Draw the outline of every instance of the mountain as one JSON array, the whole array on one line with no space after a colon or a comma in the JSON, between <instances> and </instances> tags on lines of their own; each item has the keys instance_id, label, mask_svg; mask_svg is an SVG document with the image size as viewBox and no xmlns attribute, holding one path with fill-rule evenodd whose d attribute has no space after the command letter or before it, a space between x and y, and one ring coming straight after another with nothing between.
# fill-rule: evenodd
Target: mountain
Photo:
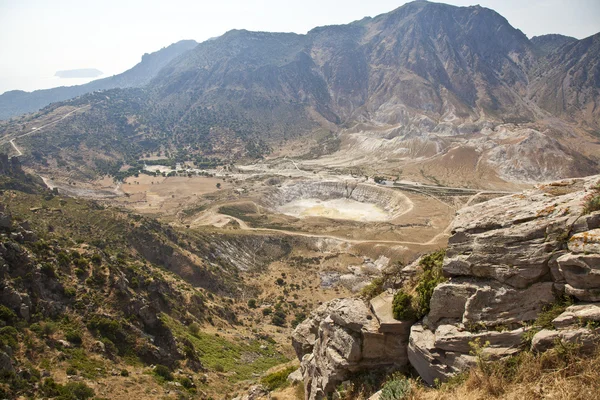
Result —
<instances>
[{"instance_id":1,"label":"mountain","mask_svg":"<svg viewBox=\"0 0 600 400\"><path fill-rule=\"evenodd\" d=\"M545 35L536 36L531 38L531 42L537 49L542 55L547 55L558 49L562 46L566 44L572 43L577 41L576 38L558 34L549 34Z\"/></svg>"},{"instance_id":2,"label":"mountain","mask_svg":"<svg viewBox=\"0 0 600 400\"><path fill-rule=\"evenodd\" d=\"M93 81L83 85L67 86L30 92L26 92L18 90L6 92L0 96L0 119L5 119L25 113L32 112L44 107L51 103L70 99L90 92L115 88L122 88L142 86L149 82L163 66L198 44L192 40L185 40L173 44L156 52L143 55L141 62L121 74Z\"/></svg>"},{"instance_id":3,"label":"mountain","mask_svg":"<svg viewBox=\"0 0 600 400\"><path fill-rule=\"evenodd\" d=\"M560 36L530 40L497 12L480 6L460 7L417 0L385 14L344 25L314 28L305 35L234 30L201 44L165 65L144 87L89 95L63 105L90 104L89 110L49 127L46 134L26 137L26 147L35 148L42 158L71 158L83 151L89 154L77 163L76 169L90 171L97 167L93 158L123 163L136 161L141 154L167 150L183 160L211 154L230 161L260 156L298 140L302 144L294 155L310 158L318 154L320 166L338 168L352 164L368 173L397 171L435 183L494 186L512 183L541 181L597 173L600 150L597 111L597 37L572 41ZM552 46L559 48L545 56Z\"/></svg>"}]
</instances>

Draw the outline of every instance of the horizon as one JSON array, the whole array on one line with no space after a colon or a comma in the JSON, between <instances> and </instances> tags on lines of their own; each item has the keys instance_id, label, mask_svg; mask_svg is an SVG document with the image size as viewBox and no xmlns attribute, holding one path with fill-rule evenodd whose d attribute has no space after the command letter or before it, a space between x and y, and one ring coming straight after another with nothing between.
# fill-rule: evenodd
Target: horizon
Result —
<instances>
[{"instance_id":1,"label":"horizon","mask_svg":"<svg viewBox=\"0 0 600 400\"><path fill-rule=\"evenodd\" d=\"M155 2L132 0L126 2L110 0L102 4L84 5L72 0L64 0L47 5L41 0L30 0L14 3L7 0L0 0L0 50L7 61L0 66L0 94L14 90L29 91L82 84L124 72L139 63L143 54L155 52L181 40L194 40L200 43L234 29L254 31L306 33L310 30L321 26L347 24L361 19L391 12L409 2L382 0L366 5L356 0L347 1L340 7L334 0L320 1L310 0L301 4L284 5L271 0L258 0L251 2L240 2L236 0L224 0L218 4L200 5L182 0L176 0L165 6ZM512 26L522 31L528 38L548 34L559 34L582 39L600 32L600 18L593 17L600 14L600 3L590 0L565 1L561 0L542 1L537 0L522 4L515 0L479 0L479 5L493 10L505 17ZM56 71L67 71L80 69L97 69L105 73L100 76L85 78L55 78ZM473 6L476 1L455 0L441 3L457 6ZM74 37L71 32L88 30L87 34ZM29 17L28 24L22 24L25 16ZM316 7L323 10L319 13L313 12ZM180 10L190 10L181 16ZM183 3L188 7L177 7Z\"/></svg>"}]
</instances>

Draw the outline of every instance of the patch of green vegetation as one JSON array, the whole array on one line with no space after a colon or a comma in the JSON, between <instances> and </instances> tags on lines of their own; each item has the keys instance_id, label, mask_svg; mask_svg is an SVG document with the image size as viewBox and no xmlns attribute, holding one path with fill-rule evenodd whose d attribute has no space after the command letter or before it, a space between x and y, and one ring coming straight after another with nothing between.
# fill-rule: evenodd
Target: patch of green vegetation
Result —
<instances>
[{"instance_id":1,"label":"patch of green vegetation","mask_svg":"<svg viewBox=\"0 0 600 400\"><path fill-rule=\"evenodd\" d=\"M93 397L95 393L93 389L89 387L84 383L80 382L70 382L64 385L58 384L51 378L46 378L40 387L40 391L47 397L55 398L57 400L86 400Z\"/></svg>"},{"instance_id":2,"label":"patch of green vegetation","mask_svg":"<svg viewBox=\"0 0 600 400\"><path fill-rule=\"evenodd\" d=\"M96 359L89 356L84 349L78 348L66 348L62 350L66 356L71 368L75 369L81 376L88 379L92 379L105 376L106 372L106 367L104 362Z\"/></svg>"},{"instance_id":3,"label":"patch of green vegetation","mask_svg":"<svg viewBox=\"0 0 600 400\"><path fill-rule=\"evenodd\" d=\"M288 375L295 371L298 368L291 366L280 371L272 373L261 378L260 382L270 391L286 387L289 383L287 380Z\"/></svg>"},{"instance_id":4,"label":"patch of green vegetation","mask_svg":"<svg viewBox=\"0 0 600 400\"><path fill-rule=\"evenodd\" d=\"M394 296L392 306L393 317L398 320L405 321L412 320L416 319L416 313L414 309L412 304L414 300L412 295L408 294L403 290L399 290Z\"/></svg>"},{"instance_id":5,"label":"patch of green vegetation","mask_svg":"<svg viewBox=\"0 0 600 400\"><path fill-rule=\"evenodd\" d=\"M384 292L384 287L383 289L384 280L382 277L377 277L373 281L363 288L361 292L361 296L368 300L370 300L375 297Z\"/></svg>"},{"instance_id":6,"label":"patch of green vegetation","mask_svg":"<svg viewBox=\"0 0 600 400\"><path fill-rule=\"evenodd\" d=\"M445 255L445 248L422 257L419 264L422 268L422 272L417 277L414 289L415 295L409 294L407 290L400 290L394 295L393 304L393 310L394 318L401 320L419 319L425 316L430 310L430 302L435 287L447 280L442 274L442 266Z\"/></svg>"},{"instance_id":7,"label":"patch of green vegetation","mask_svg":"<svg viewBox=\"0 0 600 400\"><path fill-rule=\"evenodd\" d=\"M587 196L584 200L584 208L583 213L588 214L595 211L600 211L600 182L597 185L591 188L591 194Z\"/></svg>"},{"instance_id":8,"label":"patch of green vegetation","mask_svg":"<svg viewBox=\"0 0 600 400\"><path fill-rule=\"evenodd\" d=\"M566 308L574 304L574 298L568 295L564 295L558 297L554 303L546 305L538 315L531 328L522 335L522 339L525 345L529 346L535 334L544 329L554 329L552 321L565 311Z\"/></svg>"},{"instance_id":9,"label":"patch of green vegetation","mask_svg":"<svg viewBox=\"0 0 600 400\"><path fill-rule=\"evenodd\" d=\"M156 365L152 372L159 380L166 381L173 381L174 378L172 373L169 368L163 365L157 364L159 365Z\"/></svg>"},{"instance_id":10,"label":"patch of green vegetation","mask_svg":"<svg viewBox=\"0 0 600 400\"><path fill-rule=\"evenodd\" d=\"M161 320L173 333L176 337L189 340L197 352L204 366L219 372L218 368L225 372L233 372L229 378L232 382L249 379L256 373L262 373L272 367L288 361L283 355L274 350L272 344L265 344L258 340L254 340L234 342L222 337L200 332L196 335L192 335L187 327L165 314L161 314ZM247 357L250 361L243 361Z\"/></svg>"},{"instance_id":11,"label":"patch of green vegetation","mask_svg":"<svg viewBox=\"0 0 600 400\"><path fill-rule=\"evenodd\" d=\"M410 395L411 389L410 381L405 378L400 378L391 380L385 383L381 391L380 400L401 400L406 398Z\"/></svg>"}]
</instances>

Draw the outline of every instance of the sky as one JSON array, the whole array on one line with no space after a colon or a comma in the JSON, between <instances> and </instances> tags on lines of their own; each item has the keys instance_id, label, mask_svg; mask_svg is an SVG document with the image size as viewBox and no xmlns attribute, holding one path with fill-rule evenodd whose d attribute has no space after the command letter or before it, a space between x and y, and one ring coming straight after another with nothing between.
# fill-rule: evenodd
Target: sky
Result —
<instances>
[{"instance_id":1,"label":"sky","mask_svg":"<svg viewBox=\"0 0 600 400\"><path fill-rule=\"evenodd\" d=\"M193 39L200 42L222 34L231 29L304 33L317 26L348 23L366 16L375 16L392 10L407 2L402 0L305 0L293 2L278 0L96 0L0 0L0 93L10 90L30 90L85 83L91 79L63 79L54 77L55 71L85 68L98 68L106 77L125 71L140 61L143 54L153 52L182 39ZM495 10L529 37L550 33L557 33L582 38L600 32L600 0L449 0L445 3L461 6L478 4Z\"/></svg>"}]
</instances>

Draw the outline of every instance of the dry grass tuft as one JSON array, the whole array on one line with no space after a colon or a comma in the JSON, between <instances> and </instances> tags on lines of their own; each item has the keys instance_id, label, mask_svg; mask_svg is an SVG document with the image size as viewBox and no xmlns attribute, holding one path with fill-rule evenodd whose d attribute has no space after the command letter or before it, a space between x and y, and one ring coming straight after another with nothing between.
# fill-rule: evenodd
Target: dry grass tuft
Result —
<instances>
[{"instance_id":1,"label":"dry grass tuft","mask_svg":"<svg viewBox=\"0 0 600 400\"><path fill-rule=\"evenodd\" d=\"M409 398L416 400L448 400L459 399L469 400L494 398L499 399L539 399L544 398L558 400L595 399L600 391L600 346L593 355L582 355L577 347L571 345L557 344L556 348L542 354L526 352L499 362L489 363L481 363L470 371L452 382L444 384L438 389L426 388L415 383L413 384L414 390Z\"/></svg>"}]
</instances>

